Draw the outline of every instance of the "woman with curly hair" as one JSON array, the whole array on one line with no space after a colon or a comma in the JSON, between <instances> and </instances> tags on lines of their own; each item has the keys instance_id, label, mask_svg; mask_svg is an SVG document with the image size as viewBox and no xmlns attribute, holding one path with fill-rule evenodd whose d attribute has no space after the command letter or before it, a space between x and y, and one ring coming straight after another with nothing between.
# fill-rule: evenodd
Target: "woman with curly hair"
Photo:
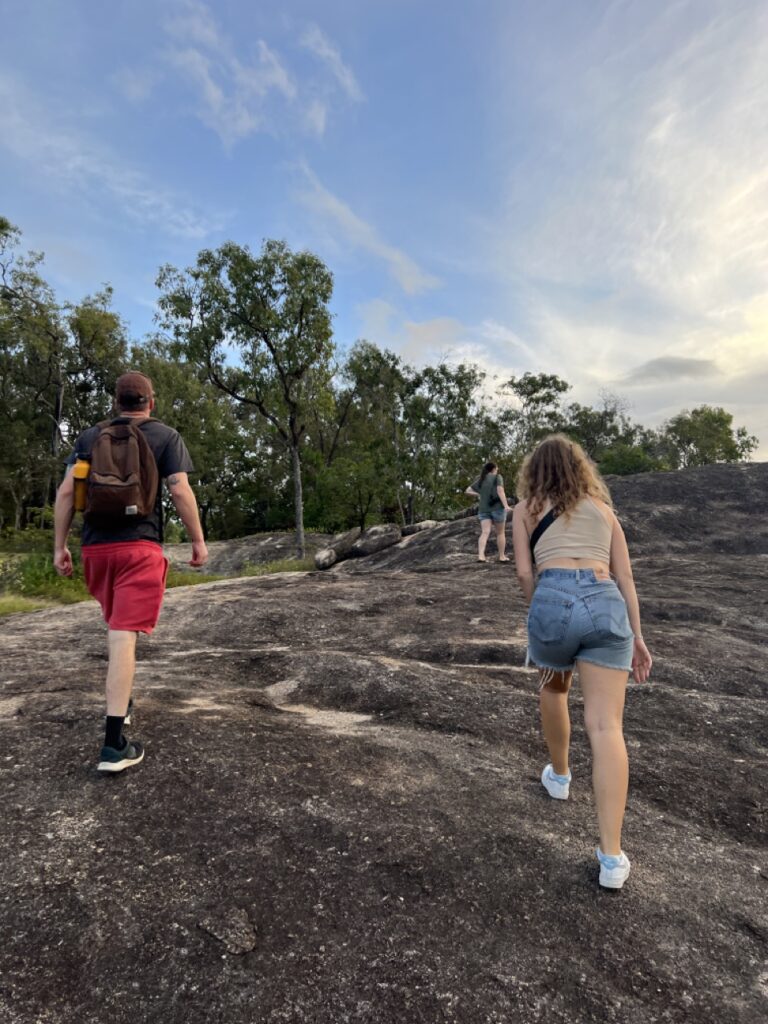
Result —
<instances>
[{"instance_id":1,"label":"woman with curly hair","mask_svg":"<svg viewBox=\"0 0 768 1024\"><path fill-rule=\"evenodd\" d=\"M528 619L528 655L540 671L540 704L542 727L551 758L540 778L551 798L567 800L571 781L569 762L570 723L567 700L574 669L578 665L584 703L585 723L593 755L593 781L601 842L596 852L600 866L599 885L614 889L622 888L631 867L620 843L628 786L628 759L621 726L629 669L638 683L647 680L653 661L641 633L639 606L624 532L613 510L607 486L580 446L562 434L546 437L524 461L518 474L518 498L513 517L513 540L517 575L529 609Z\"/></svg>"}]
</instances>

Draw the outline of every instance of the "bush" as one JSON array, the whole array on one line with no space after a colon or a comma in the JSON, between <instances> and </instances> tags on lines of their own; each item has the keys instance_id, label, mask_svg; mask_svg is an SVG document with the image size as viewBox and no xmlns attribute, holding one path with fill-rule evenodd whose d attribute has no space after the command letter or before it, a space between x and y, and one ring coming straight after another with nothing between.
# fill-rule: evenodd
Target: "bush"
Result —
<instances>
[{"instance_id":1,"label":"bush","mask_svg":"<svg viewBox=\"0 0 768 1024\"><path fill-rule=\"evenodd\" d=\"M36 552L8 559L0 569L0 589L8 595L18 595L28 598L39 598L56 601L64 605L90 599L83 579L80 561L77 553L73 552L74 573L72 577L68 578L59 576L54 569L52 555Z\"/></svg>"}]
</instances>

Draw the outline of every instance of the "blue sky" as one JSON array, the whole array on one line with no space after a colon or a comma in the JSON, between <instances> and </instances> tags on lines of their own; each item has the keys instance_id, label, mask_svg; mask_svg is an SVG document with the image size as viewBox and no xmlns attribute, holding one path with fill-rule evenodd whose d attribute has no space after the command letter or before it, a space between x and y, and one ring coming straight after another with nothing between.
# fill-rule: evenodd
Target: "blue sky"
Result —
<instances>
[{"instance_id":1,"label":"blue sky","mask_svg":"<svg viewBox=\"0 0 768 1024\"><path fill-rule=\"evenodd\" d=\"M335 273L335 334L342 347L363 336L418 364L442 357L478 361L497 382L524 370L558 372L574 385L573 398L594 403L604 388L623 396L635 417L650 424L703 402L724 405L762 441L759 457L768 458L768 41L768 5L762 0L475 0L334 0L272 4L234 0L113 0L109 3L0 0L0 211L23 229L26 246L45 251L47 274L61 298L76 299L110 281L117 306L137 339L152 329L156 269L165 262L188 266L200 248L231 238L257 248L266 236L316 251Z\"/></svg>"}]
</instances>

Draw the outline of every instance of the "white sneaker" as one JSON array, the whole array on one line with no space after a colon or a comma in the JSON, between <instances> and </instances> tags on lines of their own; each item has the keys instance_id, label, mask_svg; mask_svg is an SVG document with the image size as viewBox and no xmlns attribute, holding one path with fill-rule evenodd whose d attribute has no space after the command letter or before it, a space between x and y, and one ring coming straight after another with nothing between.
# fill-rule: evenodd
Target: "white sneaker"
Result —
<instances>
[{"instance_id":1,"label":"white sneaker","mask_svg":"<svg viewBox=\"0 0 768 1024\"><path fill-rule=\"evenodd\" d=\"M598 847L596 852L600 865L599 885L611 889L620 889L630 874L631 865L629 860L623 852L618 856L606 856Z\"/></svg>"},{"instance_id":2,"label":"white sneaker","mask_svg":"<svg viewBox=\"0 0 768 1024\"><path fill-rule=\"evenodd\" d=\"M550 796L555 799L567 800L569 796L569 787L572 776L570 772L565 783L559 782L555 777L552 764L547 764L542 773L541 781Z\"/></svg>"}]
</instances>

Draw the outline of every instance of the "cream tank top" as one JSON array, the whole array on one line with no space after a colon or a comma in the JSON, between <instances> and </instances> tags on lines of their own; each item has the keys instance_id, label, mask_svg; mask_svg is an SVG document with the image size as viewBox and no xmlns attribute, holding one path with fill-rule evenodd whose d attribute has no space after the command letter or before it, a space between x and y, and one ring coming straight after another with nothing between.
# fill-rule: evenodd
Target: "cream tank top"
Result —
<instances>
[{"instance_id":1,"label":"cream tank top","mask_svg":"<svg viewBox=\"0 0 768 1024\"><path fill-rule=\"evenodd\" d=\"M534 555L537 565L542 565L551 560L565 558L575 559L579 558L597 560L610 565L610 552L612 525L594 502L588 497L579 501L571 511L569 516L561 515L549 526L535 545Z\"/></svg>"}]
</instances>

